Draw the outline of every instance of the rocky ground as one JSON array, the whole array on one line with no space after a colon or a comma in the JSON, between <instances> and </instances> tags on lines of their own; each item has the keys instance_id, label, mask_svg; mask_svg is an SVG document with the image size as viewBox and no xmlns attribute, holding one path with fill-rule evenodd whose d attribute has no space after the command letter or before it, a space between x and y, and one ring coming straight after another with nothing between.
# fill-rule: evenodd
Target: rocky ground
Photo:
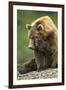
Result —
<instances>
[{"instance_id":1,"label":"rocky ground","mask_svg":"<svg viewBox=\"0 0 66 90\"><path fill-rule=\"evenodd\" d=\"M39 72L38 71L34 71L24 74L19 74L18 72L17 77L18 80L23 80L36 79L45 79L49 78L47 79L52 78L57 78L58 76L58 69L56 68L54 69L49 69L43 70Z\"/></svg>"}]
</instances>

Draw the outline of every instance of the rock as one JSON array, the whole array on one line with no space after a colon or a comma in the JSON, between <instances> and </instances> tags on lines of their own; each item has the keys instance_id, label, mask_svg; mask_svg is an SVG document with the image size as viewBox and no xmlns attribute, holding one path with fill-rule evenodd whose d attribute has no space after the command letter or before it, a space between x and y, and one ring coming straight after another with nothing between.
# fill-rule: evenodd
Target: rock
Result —
<instances>
[{"instance_id":1,"label":"rock","mask_svg":"<svg viewBox=\"0 0 66 90\"><path fill-rule=\"evenodd\" d=\"M39 72L37 71L33 71L25 74L21 74L17 73L17 79L20 80L24 80L37 79L43 79L56 78L58 77L58 69L56 68L52 68L54 69L48 68L50 69L43 70Z\"/></svg>"}]
</instances>

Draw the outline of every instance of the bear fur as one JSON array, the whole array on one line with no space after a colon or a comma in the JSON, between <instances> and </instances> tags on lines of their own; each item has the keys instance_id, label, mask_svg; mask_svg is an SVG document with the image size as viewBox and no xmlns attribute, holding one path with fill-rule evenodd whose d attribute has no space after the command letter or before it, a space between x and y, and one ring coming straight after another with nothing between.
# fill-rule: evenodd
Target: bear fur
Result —
<instances>
[{"instance_id":1,"label":"bear fur","mask_svg":"<svg viewBox=\"0 0 66 90\"><path fill-rule=\"evenodd\" d=\"M57 42L58 42L57 37L57 29L52 19L48 16L44 16L39 18L33 22L32 23L31 25L26 24L28 25L26 26L28 30L29 44L29 46L28 47L34 51L34 54L35 58L27 62L20 66L19 64L18 68L18 71L23 74L24 73L31 72L29 71L39 70L37 71L43 70L49 68L54 68L58 66L58 49L57 45L58 47Z\"/></svg>"}]
</instances>

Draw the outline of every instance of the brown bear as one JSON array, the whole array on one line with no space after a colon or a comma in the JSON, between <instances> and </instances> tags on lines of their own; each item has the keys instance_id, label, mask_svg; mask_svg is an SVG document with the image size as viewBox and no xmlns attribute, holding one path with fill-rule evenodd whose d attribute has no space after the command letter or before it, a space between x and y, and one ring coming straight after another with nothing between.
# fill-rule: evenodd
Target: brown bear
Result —
<instances>
[{"instance_id":1,"label":"brown bear","mask_svg":"<svg viewBox=\"0 0 66 90\"><path fill-rule=\"evenodd\" d=\"M28 47L34 51L35 58L31 60L20 66L18 66L18 71L21 73L26 73L34 70L38 70L38 71L48 68L53 68L57 67L58 63L58 49L57 45L58 47L57 42L58 42L57 37L57 29L52 19L48 16L44 16L42 17L41 17L34 21L31 25L27 24L27 26L26 26L28 30L29 44L29 46Z\"/></svg>"}]
</instances>

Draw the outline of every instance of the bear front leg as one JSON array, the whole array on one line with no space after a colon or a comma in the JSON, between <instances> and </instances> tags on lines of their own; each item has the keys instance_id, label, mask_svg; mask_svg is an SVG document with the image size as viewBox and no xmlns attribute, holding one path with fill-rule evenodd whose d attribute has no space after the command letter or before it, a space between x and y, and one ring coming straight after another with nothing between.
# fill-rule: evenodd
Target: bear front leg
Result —
<instances>
[{"instance_id":1,"label":"bear front leg","mask_svg":"<svg viewBox=\"0 0 66 90\"><path fill-rule=\"evenodd\" d=\"M45 65L44 61L45 63L45 57L43 53L37 50L34 51L35 56L35 60L37 67L37 71L40 71L44 69L45 67L44 63Z\"/></svg>"},{"instance_id":2,"label":"bear front leg","mask_svg":"<svg viewBox=\"0 0 66 90\"><path fill-rule=\"evenodd\" d=\"M18 65L17 67L17 71L22 74L27 73L31 71L37 70L37 66L35 60L36 59L33 59L27 62L22 65Z\"/></svg>"}]
</instances>

